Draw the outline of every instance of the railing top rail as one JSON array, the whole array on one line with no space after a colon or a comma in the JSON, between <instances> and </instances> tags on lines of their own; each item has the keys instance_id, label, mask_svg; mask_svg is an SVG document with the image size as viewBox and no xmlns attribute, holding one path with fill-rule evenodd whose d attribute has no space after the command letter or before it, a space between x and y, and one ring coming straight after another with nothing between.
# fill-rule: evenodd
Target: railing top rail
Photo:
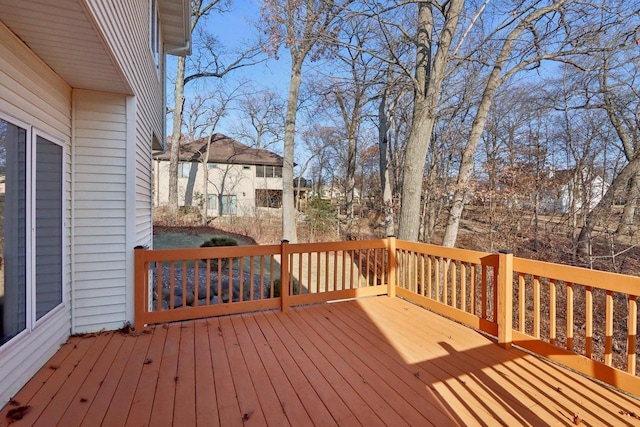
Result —
<instances>
[{"instance_id":1,"label":"railing top rail","mask_svg":"<svg viewBox=\"0 0 640 427\"><path fill-rule=\"evenodd\" d=\"M406 241L402 240L396 240L396 249L408 250L420 253L451 259L477 264L496 266L498 265L498 254L455 248L451 248L435 245L423 243Z\"/></svg>"},{"instance_id":2,"label":"railing top rail","mask_svg":"<svg viewBox=\"0 0 640 427\"><path fill-rule=\"evenodd\" d=\"M334 242L305 243L289 244L287 251L291 253L324 252L327 252L366 249L381 249L389 247L387 239L373 239L371 240L352 241Z\"/></svg>"},{"instance_id":3,"label":"railing top rail","mask_svg":"<svg viewBox=\"0 0 640 427\"><path fill-rule=\"evenodd\" d=\"M276 255L280 253L280 245L246 245L244 246L229 246L221 247L199 248L163 249L148 250L144 251L144 260L145 262L200 259L213 258L224 258L253 256Z\"/></svg>"},{"instance_id":4,"label":"railing top rail","mask_svg":"<svg viewBox=\"0 0 640 427\"><path fill-rule=\"evenodd\" d=\"M551 263L547 262L514 257L514 272L552 279L570 283L578 284L596 288L638 296L640 293L640 277L589 269L580 267Z\"/></svg>"}]
</instances>

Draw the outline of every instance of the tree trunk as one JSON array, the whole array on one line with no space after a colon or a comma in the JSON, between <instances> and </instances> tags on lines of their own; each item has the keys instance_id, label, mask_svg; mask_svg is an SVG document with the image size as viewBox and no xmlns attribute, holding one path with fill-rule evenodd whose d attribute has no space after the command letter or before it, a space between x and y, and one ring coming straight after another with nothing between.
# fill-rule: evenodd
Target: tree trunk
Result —
<instances>
[{"instance_id":1,"label":"tree trunk","mask_svg":"<svg viewBox=\"0 0 640 427\"><path fill-rule=\"evenodd\" d=\"M357 142L355 133L350 128L348 138L348 144L347 163L345 185L345 211L347 218L346 234L347 238L351 238L354 221L354 195L355 183L356 161Z\"/></svg>"},{"instance_id":2,"label":"tree trunk","mask_svg":"<svg viewBox=\"0 0 640 427\"><path fill-rule=\"evenodd\" d=\"M406 146L401 205L398 236L402 240L416 241L419 233L422 186L426 156L432 134L439 94L444 76L448 53L464 1L465 0L451 0L447 11L443 28L440 34L438 48L432 65L431 56L434 21L430 2L420 2L418 8L418 44L416 66L414 106L411 134Z\"/></svg>"},{"instance_id":3,"label":"tree trunk","mask_svg":"<svg viewBox=\"0 0 640 427\"><path fill-rule=\"evenodd\" d=\"M294 163L295 129L297 110L297 106L301 82L301 73L302 61L298 61L292 51L292 68L289 89L285 122L284 148L283 163L283 171L282 175L283 183L282 216L283 224L283 233L282 238L287 240L292 243L297 243L296 216L296 211L294 203L294 191L293 187L294 181L293 171Z\"/></svg>"},{"instance_id":4,"label":"tree trunk","mask_svg":"<svg viewBox=\"0 0 640 427\"><path fill-rule=\"evenodd\" d=\"M380 161L379 165L383 203L384 227L386 236L395 236L393 204L393 199L389 177L388 162L388 126L385 109L386 99L386 91L382 97L379 108L379 149Z\"/></svg>"},{"instance_id":5,"label":"tree trunk","mask_svg":"<svg viewBox=\"0 0 640 427\"><path fill-rule=\"evenodd\" d=\"M174 92L174 98L175 102L173 112L173 130L171 138L170 169L169 167L169 211L173 219L177 213L178 201L178 172L179 154L182 124L184 103L185 100L184 95L185 57L178 57L176 82Z\"/></svg>"},{"instance_id":6,"label":"tree trunk","mask_svg":"<svg viewBox=\"0 0 640 427\"><path fill-rule=\"evenodd\" d=\"M640 197L640 175L636 174L629 180L628 189L626 193L626 200L621 219L616 231L616 235L620 236L631 232L635 219L636 206Z\"/></svg>"}]
</instances>

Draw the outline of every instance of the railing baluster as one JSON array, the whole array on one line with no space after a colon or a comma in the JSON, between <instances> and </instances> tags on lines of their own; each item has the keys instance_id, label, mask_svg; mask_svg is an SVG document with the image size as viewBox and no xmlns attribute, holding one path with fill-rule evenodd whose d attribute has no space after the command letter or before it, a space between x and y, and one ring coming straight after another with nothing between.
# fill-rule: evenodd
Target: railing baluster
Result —
<instances>
[{"instance_id":1,"label":"railing baluster","mask_svg":"<svg viewBox=\"0 0 640 427\"><path fill-rule=\"evenodd\" d=\"M540 338L540 329L541 325L540 312L540 281L538 276L534 276L533 283L533 303L534 329L533 333L535 338Z\"/></svg>"},{"instance_id":2,"label":"railing baluster","mask_svg":"<svg viewBox=\"0 0 640 427\"><path fill-rule=\"evenodd\" d=\"M217 258L217 275L218 283L217 290L218 304L219 304L223 303L222 292L222 258Z\"/></svg>"},{"instance_id":3,"label":"railing baluster","mask_svg":"<svg viewBox=\"0 0 640 427\"><path fill-rule=\"evenodd\" d=\"M187 299L187 261L183 259L182 264L182 308L186 307Z\"/></svg>"},{"instance_id":4,"label":"railing baluster","mask_svg":"<svg viewBox=\"0 0 640 427\"><path fill-rule=\"evenodd\" d=\"M325 259L325 266L324 270L325 280L325 292L329 292L330 289L329 284L329 253L327 252L323 252Z\"/></svg>"},{"instance_id":5,"label":"railing baluster","mask_svg":"<svg viewBox=\"0 0 640 427\"><path fill-rule=\"evenodd\" d=\"M549 327L549 339L550 343L555 345L556 337L556 288L554 280L549 280Z\"/></svg>"},{"instance_id":6,"label":"railing baluster","mask_svg":"<svg viewBox=\"0 0 640 427\"><path fill-rule=\"evenodd\" d=\"M573 351L574 341L574 309L573 305L574 297L574 291L572 283L566 283L566 293L567 291L566 300L566 316L567 324L566 329L567 343L566 347L568 351Z\"/></svg>"},{"instance_id":7,"label":"railing baluster","mask_svg":"<svg viewBox=\"0 0 640 427\"><path fill-rule=\"evenodd\" d=\"M525 283L526 283L524 275L522 273L518 273L519 299L519 323L518 328L520 332L525 333L526 311L525 298L526 300Z\"/></svg>"},{"instance_id":8,"label":"railing baluster","mask_svg":"<svg viewBox=\"0 0 640 427\"><path fill-rule=\"evenodd\" d=\"M211 281L210 274L211 272L210 259L206 259L206 278L205 282L206 286L206 305L210 305L211 303Z\"/></svg>"},{"instance_id":9,"label":"railing baluster","mask_svg":"<svg viewBox=\"0 0 640 427\"><path fill-rule=\"evenodd\" d=\"M466 269L467 263L461 261L460 266L460 282L461 292L460 290L461 296L461 310L465 312L467 311L466 300L467 302L466 275Z\"/></svg>"},{"instance_id":10,"label":"railing baluster","mask_svg":"<svg viewBox=\"0 0 640 427\"><path fill-rule=\"evenodd\" d=\"M439 302L441 301L440 280L440 258L435 257L437 258L434 258L434 265L435 295L434 300Z\"/></svg>"},{"instance_id":11,"label":"railing baluster","mask_svg":"<svg viewBox=\"0 0 640 427\"><path fill-rule=\"evenodd\" d=\"M174 261L170 261L170 290L169 288L170 295L170 299L169 308L173 310L175 308L174 303L175 305L175 263Z\"/></svg>"},{"instance_id":12,"label":"railing baluster","mask_svg":"<svg viewBox=\"0 0 640 427\"><path fill-rule=\"evenodd\" d=\"M425 255L421 253L420 260L420 283L421 295L424 296L426 295L425 286Z\"/></svg>"},{"instance_id":13,"label":"railing baluster","mask_svg":"<svg viewBox=\"0 0 640 427\"><path fill-rule=\"evenodd\" d=\"M477 315L476 296L477 291L476 286L477 282L476 277L476 264L471 264L470 269L470 298L471 312L473 315Z\"/></svg>"},{"instance_id":14,"label":"railing baluster","mask_svg":"<svg viewBox=\"0 0 640 427\"><path fill-rule=\"evenodd\" d=\"M240 302L244 301L244 257L240 257L239 260L239 300Z\"/></svg>"},{"instance_id":15,"label":"railing baluster","mask_svg":"<svg viewBox=\"0 0 640 427\"><path fill-rule=\"evenodd\" d=\"M450 267L451 271L450 274L451 288L452 292L451 293L451 297L452 307L456 308L458 307L457 300L457 282L456 278L457 272L457 264L455 260L450 260Z\"/></svg>"},{"instance_id":16,"label":"railing baluster","mask_svg":"<svg viewBox=\"0 0 640 427\"><path fill-rule=\"evenodd\" d=\"M194 301L193 306L196 307L198 306L199 298L199 260L195 259L194 262Z\"/></svg>"},{"instance_id":17,"label":"railing baluster","mask_svg":"<svg viewBox=\"0 0 640 427\"><path fill-rule=\"evenodd\" d=\"M161 261L156 263L158 271L157 296L156 311L163 311L163 306L162 304L164 300L163 289L163 262Z\"/></svg>"},{"instance_id":18,"label":"railing baluster","mask_svg":"<svg viewBox=\"0 0 640 427\"><path fill-rule=\"evenodd\" d=\"M298 268L298 276L299 288L301 292L301 290L303 286L303 256L302 252L297 254ZM307 283L307 288L311 287Z\"/></svg>"},{"instance_id":19,"label":"railing baluster","mask_svg":"<svg viewBox=\"0 0 640 427\"><path fill-rule=\"evenodd\" d=\"M345 289L351 289L351 288L350 284L346 282L346 267L347 263L346 262L347 252L343 250L342 253L342 270L341 274L342 280L342 288Z\"/></svg>"},{"instance_id":20,"label":"railing baluster","mask_svg":"<svg viewBox=\"0 0 640 427\"><path fill-rule=\"evenodd\" d=\"M433 285L432 276L432 258L429 254L427 257L427 279L428 293L427 297L434 299Z\"/></svg>"},{"instance_id":21,"label":"railing baluster","mask_svg":"<svg viewBox=\"0 0 640 427\"><path fill-rule=\"evenodd\" d=\"M450 260L443 258L441 260L442 264L443 280L443 302L445 305L449 305L449 297L448 299L449 293L449 283L448 272L451 260Z\"/></svg>"},{"instance_id":22,"label":"railing baluster","mask_svg":"<svg viewBox=\"0 0 640 427\"><path fill-rule=\"evenodd\" d=\"M338 287L337 273L338 263L338 253L337 251L333 251L333 284L334 290L343 289L343 287L342 286Z\"/></svg>"},{"instance_id":23,"label":"railing baluster","mask_svg":"<svg viewBox=\"0 0 640 427\"><path fill-rule=\"evenodd\" d=\"M260 279L259 277L260 283L259 291L260 293L260 299L264 298L265 297L264 288L264 284L265 276L264 272L265 256L263 255L261 256L260 257Z\"/></svg>"},{"instance_id":24,"label":"railing baluster","mask_svg":"<svg viewBox=\"0 0 640 427\"><path fill-rule=\"evenodd\" d=\"M481 302L482 316L483 319L487 319L487 305L488 301L487 282L487 266L482 264L481 290L482 298Z\"/></svg>"},{"instance_id":25,"label":"railing baluster","mask_svg":"<svg viewBox=\"0 0 640 427\"><path fill-rule=\"evenodd\" d=\"M636 352L637 330L637 296L629 295L628 298L628 324L627 353L627 372L632 375L636 375Z\"/></svg>"},{"instance_id":26,"label":"railing baluster","mask_svg":"<svg viewBox=\"0 0 640 427\"><path fill-rule=\"evenodd\" d=\"M612 366L613 329L613 292L608 290L607 289L605 297L605 346L604 361L607 366Z\"/></svg>"},{"instance_id":27,"label":"railing baluster","mask_svg":"<svg viewBox=\"0 0 640 427\"><path fill-rule=\"evenodd\" d=\"M319 293L320 291L320 286L321 272L320 268L321 260L321 255L319 251L316 254L316 273L317 271L316 278L316 287L318 290Z\"/></svg>"},{"instance_id":28,"label":"railing baluster","mask_svg":"<svg viewBox=\"0 0 640 427\"><path fill-rule=\"evenodd\" d=\"M312 263L312 255L310 251L307 255L307 285L311 293L311 289L313 289L312 277L311 272L312 274L312 267L311 269ZM319 293L319 290L316 285L315 293ZM302 257L301 259L301 264L302 262Z\"/></svg>"},{"instance_id":29,"label":"railing baluster","mask_svg":"<svg viewBox=\"0 0 640 427\"><path fill-rule=\"evenodd\" d=\"M585 354L587 358L592 358L593 343L593 295L591 287L586 287L585 290Z\"/></svg>"},{"instance_id":30,"label":"railing baluster","mask_svg":"<svg viewBox=\"0 0 640 427\"><path fill-rule=\"evenodd\" d=\"M274 281L275 283L275 259L274 255L270 255L270 281L269 294L270 292L269 298L274 298L275 286Z\"/></svg>"}]
</instances>

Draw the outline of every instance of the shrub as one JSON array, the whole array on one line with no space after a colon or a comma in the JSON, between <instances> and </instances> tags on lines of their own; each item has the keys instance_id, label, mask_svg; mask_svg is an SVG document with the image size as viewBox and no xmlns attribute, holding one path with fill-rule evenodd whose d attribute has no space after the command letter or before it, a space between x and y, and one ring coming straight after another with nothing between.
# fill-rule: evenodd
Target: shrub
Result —
<instances>
[{"instance_id":1,"label":"shrub","mask_svg":"<svg viewBox=\"0 0 640 427\"><path fill-rule=\"evenodd\" d=\"M234 239L226 236L222 236L220 237L214 237L206 241L200 245L201 248L214 247L219 247L238 246L238 242ZM211 259L211 267L214 271L218 269L218 259ZM224 269L228 267L229 261L228 259L222 259L221 267ZM201 260L206 263L206 258Z\"/></svg>"},{"instance_id":2,"label":"shrub","mask_svg":"<svg viewBox=\"0 0 640 427\"><path fill-rule=\"evenodd\" d=\"M274 279L273 283L274 285L274 293L273 297L276 298L280 297L280 293L281 285L280 279ZM298 280L294 278L293 281L293 295L297 295L299 290L299 285ZM270 285L268 285L265 290L265 295L266 297L270 297Z\"/></svg>"}]
</instances>

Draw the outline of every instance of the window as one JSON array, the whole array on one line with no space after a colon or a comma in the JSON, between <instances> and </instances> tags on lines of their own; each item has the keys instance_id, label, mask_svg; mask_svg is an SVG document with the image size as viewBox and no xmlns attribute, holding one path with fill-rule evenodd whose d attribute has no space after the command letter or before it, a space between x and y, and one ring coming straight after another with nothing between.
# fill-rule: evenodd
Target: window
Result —
<instances>
[{"instance_id":1,"label":"window","mask_svg":"<svg viewBox=\"0 0 640 427\"><path fill-rule=\"evenodd\" d=\"M62 303L63 207L63 148L27 126L20 126L0 118L0 314L0 346L23 331L32 329L40 319Z\"/></svg>"},{"instance_id":2,"label":"window","mask_svg":"<svg viewBox=\"0 0 640 427\"><path fill-rule=\"evenodd\" d=\"M213 163L208 163L208 168L211 169L215 169L217 168L217 164Z\"/></svg>"},{"instance_id":3,"label":"window","mask_svg":"<svg viewBox=\"0 0 640 427\"><path fill-rule=\"evenodd\" d=\"M216 195L208 195L207 200L207 210L212 211L218 210L217 209L217 202L218 196Z\"/></svg>"},{"instance_id":4,"label":"window","mask_svg":"<svg viewBox=\"0 0 640 427\"><path fill-rule=\"evenodd\" d=\"M150 0L150 47L153 58L156 66L156 70L160 71L160 20L158 11L157 0Z\"/></svg>"},{"instance_id":5,"label":"window","mask_svg":"<svg viewBox=\"0 0 640 427\"><path fill-rule=\"evenodd\" d=\"M237 200L236 195L220 195L219 198L220 207L219 208L219 215L237 215Z\"/></svg>"},{"instance_id":6,"label":"window","mask_svg":"<svg viewBox=\"0 0 640 427\"><path fill-rule=\"evenodd\" d=\"M280 208L282 205L282 190L277 190L255 189L256 208L257 207Z\"/></svg>"},{"instance_id":7,"label":"window","mask_svg":"<svg viewBox=\"0 0 640 427\"><path fill-rule=\"evenodd\" d=\"M273 177L278 178L282 178L282 167L278 166L257 165L256 168L256 177L262 177L271 178Z\"/></svg>"},{"instance_id":8,"label":"window","mask_svg":"<svg viewBox=\"0 0 640 427\"><path fill-rule=\"evenodd\" d=\"M178 166L178 177L181 178L188 178L190 173L191 165L191 163L187 162L180 162Z\"/></svg>"}]
</instances>

